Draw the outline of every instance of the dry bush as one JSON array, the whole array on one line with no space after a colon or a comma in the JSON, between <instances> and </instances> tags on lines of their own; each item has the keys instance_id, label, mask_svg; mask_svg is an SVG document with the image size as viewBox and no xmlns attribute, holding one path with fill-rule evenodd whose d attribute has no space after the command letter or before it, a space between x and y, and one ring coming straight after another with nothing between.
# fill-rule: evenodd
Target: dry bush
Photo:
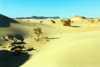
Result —
<instances>
[{"instance_id":1,"label":"dry bush","mask_svg":"<svg viewBox=\"0 0 100 67\"><path fill-rule=\"evenodd\" d=\"M71 20L70 19L66 20L61 19L63 20L60 21L62 22L64 26L71 26Z\"/></svg>"},{"instance_id":2,"label":"dry bush","mask_svg":"<svg viewBox=\"0 0 100 67\"><path fill-rule=\"evenodd\" d=\"M43 21L40 21L40 23L43 23Z\"/></svg>"},{"instance_id":3,"label":"dry bush","mask_svg":"<svg viewBox=\"0 0 100 67\"><path fill-rule=\"evenodd\" d=\"M9 51L14 52L15 52L15 56L16 54L25 53L29 51L36 50L32 47L28 48L29 47L25 46L25 43L11 43L8 47L10 48Z\"/></svg>"},{"instance_id":4,"label":"dry bush","mask_svg":"<svg viewBox=\"0 0 100 67\"><path fill-rule=\"evenodd\" d=\"M42 36L42 29L39 27L33 29L34 31L34 33L36 36L37 37L36 40L39 41L41 36Z\"/></svg>"},{"instance_id":5,"label":"dry bush","mask_svg":"<svg viewBox=\"0 0 100 67\"><path fill-rule=\"evenodd\" d=\"M16 36L12 35L6 35L1 38L6 41L10 41L12 43L23 43L23 37L20 35L14 35Z\"/></svg>"},{"instance_id":6,"label":"dry bush","mask_svg":"<svg viewBox=\"0 0 100 67\"><path fill-rule=\"evenodd\" d=\"M57 23L53 20L51 20L52 23Z\"/></svg>"},{"instance_id":7,"label":"dry bush","mask_svg":"<svg viewBox=\"0 0 100 67\"><path fill-rule=\"evenodd\" d=\"M33 40L40 41L49 41L48 38L48 37L43 36L43 33L41 28L39 27L35 28L34 29L34 34L37 36L33 38L35 39Z\"/></svg>"},{"instance_id":8,"label":"dry bush","mask_svg":"<svg viewBox=\"0 0 100 67\"><path fill-rule=\"evenodd\" d=\"M92 19L90 22L93 23L96 21Z\"/></svg>"},{"instance_id":9,"label":"dry bush","mask_svg":"<svg viewBox=\"0 0 100 67\"><path fill-rule=\"evenodd\" d=\"M7 35L3 36L4 40L9 41L11 43L7 46L8 47L2 48L11 52L15 52L14 53L13 55L15 55L13 56L18 55L22 53L27 53L29 51L36 50L32 47L28 48L27 47L25 44L27 43L23 42L23 38L21 36L17 35L13 36L15 35ZM8 49L5 49L6 48Z\"/></svg>"},{"instance_id":10,"label":"dry bush","mask_svg":"<svg viewBox=\"0 0 100 67\"><path fill-rule=\"evenodd\" d=\"M98 22L99 24L100 20L99 18L97 22Z\"/></svg>"}]
</instances>

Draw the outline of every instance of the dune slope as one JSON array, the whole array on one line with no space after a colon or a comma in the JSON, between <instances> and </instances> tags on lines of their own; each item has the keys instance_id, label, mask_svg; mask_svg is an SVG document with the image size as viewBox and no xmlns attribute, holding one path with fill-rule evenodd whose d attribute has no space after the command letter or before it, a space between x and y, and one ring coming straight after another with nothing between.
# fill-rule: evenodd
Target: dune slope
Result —
<instances>
[{"instance_id":1,"label":"dune slope","mask_svg":"<svg viewBox=\"0 0 100 67\"><path fill-rule=\"evenodd\" d=\"M100 40L99 42L100 38L100 32L99 30L97 31L83 32L67 33L66 32L62 34L56 35L56 36L61 38L50 41L48 44L47 43L44 49L32 57L31 58L30 60L23 65L21 66L24 67L28 67L26 66L30 65L30 67L98 67L100 66L99 62L100 64Z\"/></svg>"}]
</instances>

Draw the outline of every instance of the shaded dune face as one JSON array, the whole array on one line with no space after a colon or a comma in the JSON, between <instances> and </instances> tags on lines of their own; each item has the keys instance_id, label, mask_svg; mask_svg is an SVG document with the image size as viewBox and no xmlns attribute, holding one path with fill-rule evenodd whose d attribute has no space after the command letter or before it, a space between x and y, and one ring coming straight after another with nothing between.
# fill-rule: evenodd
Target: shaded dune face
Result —
<instances>
[{"instance_id":1,"label":"shaded dune face","mask_svg":"<svg viewBox=\"0 0 100 67\"><path fill-rule=\"evenodd\" d=\"M29 59L30 55L26 53L20 53L20 54L16 56L12 55L16 53L14 52L10 52L5 50L1 50L0 53L0 67L19 67L23 64Z\"/></svg>"},{"instance_id":2,"label":"shaded dune face","mask_svg":"<svg viewBox=\"0 0 100 67\"><path fill-rule=\"evenodd\" d=\"M26 52L27 53L23 53L19 52L21 53L12 52L7 50L8 48L7 46L7 49L3 49L2 51L2 48L5 48L3 47L7 45L11 42L3 40L2 37L5 36L10 36L8 37L14 39L14 36L17 40L18 39L22 41L24 41L25 37L24 39L24 34L26 37L26 33L25 35L26 31L22 30L23 26L25 29L26 30L28 30L24 27L28 27L26 26L20 25L19 22L16 21L10 18L0 14L0 67L20 67L20 65L24 64L30 57L30 55ZM16 44L20 44L22 43L18 43Z\"/></svg>"},{"instance_id":3,"label":"shaded dune face","mask_svg":"<svg viewBox=\"0 0 100 67\"><path fill-rule=\"evenodd\" d=\"M23 30L19 29L18 28L20 24L17 24L20 22L17 22L17 21L5 16L1 14L0 15L0 38L2 35L11 34L15 34L22 35L20 34L24 35L25 32Z\"/></svg>"},{"instance_id":4,"label":"shaded dune face","mask_svg":"<svg viewBox=\"0 0 100 67\"><path fill-rule=\"evenodd\" d=\"M5 36L9 36L10 38L15 37L18 39L22 40L23 42L24 40L24 39L28 37L28 35L29 37L31 33L29 29L31 28L28 28L29 26L21 24L18 22L12 19L7 17L0 14L0 45L3 46L10 43L8 42L10 41L5 41L2 39L4 35ZM29 31L28 32L28 30L29 30Z\"/></svg>"},{"instance_id":5,"label":"shaded dune face","mask_svg":"<svg viewBox=\"0 0 100 67\"><path fill-rule=\"evenodd\" d=\"M12 19L1 14L0 15L0 27L10 27L10 23L18 23L18 22Z\"/></svg>"}]
</instances>

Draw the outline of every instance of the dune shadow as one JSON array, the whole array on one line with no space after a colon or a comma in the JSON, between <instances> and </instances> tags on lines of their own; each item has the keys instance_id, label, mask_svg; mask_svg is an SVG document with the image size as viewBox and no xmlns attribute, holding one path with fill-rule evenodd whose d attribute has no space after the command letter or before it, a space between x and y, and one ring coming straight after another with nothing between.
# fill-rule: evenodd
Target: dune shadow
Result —
<instances>
[{"instance_id":1,"label":"dune shadow","mask_svg":"<svg viewBox=\"0 0 100 67\"><path fill-rule=\"evenodd\" d=\"M0 44L1 47L3 45L1 44Z\"/></svg>"},{"instance_id":2,"label":"dune shadow","mask_svg":"<svg viewBox=\"0 0 100 67\"><path fill-rule=\"evenodd\" d=\"M10 29L13 31L15 36L18 38L20 38L20 36L22 40L22 35L23 36L27 36L30 35L26 33L28 33L26 29L26 31L21 29L14 28ZM15 33L16 33L16 34L15 35Z\"/></svg>"},{"instance_id":3,"label":"dune shadow","mask_svg":"<svg viewBox=\"0 0 100 67\"><path fill-rule=\"evenodd\" d=\"M17 21L13 20L13 19L8 17L1 14L0 15L0 27L10 27L10 23L19 23Z\"/></svg>"},{"instance_id":4,"label":"dune shadow","mask_svg":"<svg viewBox=\"0 0 100 67\"><path fill-rule=\"evenodd\" d=\"M82 27L80 26L70 26L73 27Z\"/></svg>"},{"instance_id":5,"label":"dune shadow","mask_svg":"<svg viewBox=\"0 0 100 67\"><path fill-rule=\"evenodd\" d=\"M60 39L58 37L56 38L47 38L50 39Z\"/></svg>"},{"instance_id":6,"label":"dune shadow","mask_svg":"<svg viewBox=\"0 0 100 67\"><path fill-rule=\"evenodd\" d=\"M18 34L8 34L8 37L12 39L15 37L16 38L22 41L24 41L24 37L22 35Z\"/></svg>"},{"instance_id":7,"label":"dune shadow","mask_svg":"<svg viewBox=\"0 0 100 67\"><path fill-rule=\"evenodd\" d=\"M18 55L14 56L14 54L13 56L14 52L10 52L5 50L1 50L0 53L0 67L19 67L23 64L29 59L30 55L26 53L22 53Z\"/></svg>"},{"instance_id":8,"label":"dune shadow","mask_svg":"<svg viewBox=\"0 0 100 67\"><path fill-rule=\"evenodd\" d=\"M16 38L21 40L22 42L24 39L22 35L21 35L14 35Z\"/></svg>"},{"instance_id":9,"label":"dune shadow","mask_svg":"<svg viewBox=\"0 0 100 67\"><path fill-rule=\"evenodd\" d=\"M1 23L0 21L0 27L10 27L10 23L6 22L8 23L5 22Z\"/></svg>"}]
</instances>

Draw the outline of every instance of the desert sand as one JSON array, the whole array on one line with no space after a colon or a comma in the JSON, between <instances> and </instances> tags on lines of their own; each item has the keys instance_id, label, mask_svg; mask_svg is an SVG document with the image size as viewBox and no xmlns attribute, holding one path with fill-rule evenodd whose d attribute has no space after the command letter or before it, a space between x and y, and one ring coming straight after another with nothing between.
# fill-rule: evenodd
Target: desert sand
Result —
<instances>
[{"instance_id":1,"label":"desert sand","mask_svg":"<svg viewBox=\"0 0 100 67\"><path fill-rule=\"evenodd\" d=\"M9 41L5 41L1 39L0 39L0 44L1 44L0 49L0 66L3 67L100 67L100 48L100 21L91 22L91 19L85 19L81 17L77 17L70 19L74 22L71 23L71 26L63 26L62 22L60 20L62 19L14 19L14 21L19 22L17 23L13 23L13 20L12 23L10 23L10 21L8 26L0 27L0 38L4 35L8 34L12 34L22 35L24 39L24 42L28 43L24 46L28 47L32 47L36 49L28 52L29 53L24 53L20 55L16 56L10 55L13 53L8 50L9 49L8 47L10 43ZM42 36L47 37L48 37L48 41L45 39L38 41L34 40L34 30L32 30L36 27L40 27L42 30ZM57 23L51 23L51 21L49 20L53 20ZM0 21L1 24L3 22L1 21ZM41 24L40 21L43 21ZM66 20L65 18L64 20ZM95 18L94 20L96 20Z\"/></svg>"}]
</instances>

